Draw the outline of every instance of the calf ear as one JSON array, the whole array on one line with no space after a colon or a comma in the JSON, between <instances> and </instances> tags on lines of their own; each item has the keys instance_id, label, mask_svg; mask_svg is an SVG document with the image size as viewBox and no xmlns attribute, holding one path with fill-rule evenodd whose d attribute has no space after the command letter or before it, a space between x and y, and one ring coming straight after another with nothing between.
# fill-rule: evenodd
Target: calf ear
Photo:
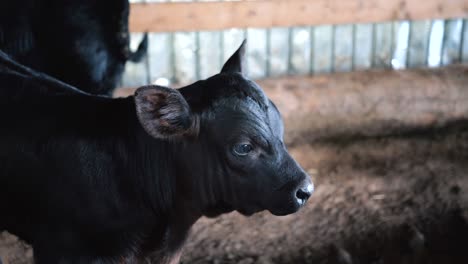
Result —
<instances>
[{"instance_id":1,"label":"calf ear","mask_svg":"<svg viewBox=\"0 0 468 264\"><path fill-rule=\"evenodd\" d=\"M236 72L239 73L243 73L244 67L244 63L246 40L244 40L241 45L238 49L228 60L224 65L221 71L221 73L232 73Z\"/></svg>"},{"instance_id":2,"label":"calf ear","mask_svg":"<svg viewBox=\"0 0 468 264\"><path fill-rule=\"evenodd\" d=\"M156 138L170 138L190 134L198 134L195 117L191 113L189 105L182 95L178 90L160 86L151 86L146 86L136 89L135 96L136 110L139 121L147 133Z\"/></svg>"}]
</instances>

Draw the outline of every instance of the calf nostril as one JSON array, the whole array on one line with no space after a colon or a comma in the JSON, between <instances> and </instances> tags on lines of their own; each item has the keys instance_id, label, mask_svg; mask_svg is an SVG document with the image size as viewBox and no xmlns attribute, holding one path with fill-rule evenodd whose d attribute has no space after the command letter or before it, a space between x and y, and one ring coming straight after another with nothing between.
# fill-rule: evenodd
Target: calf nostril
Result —
<instances>
[{"instance_id":1,"label":"calf nostril","mask_svg":"<svg viewBox=\"0 0 468 264\"><path fill-rule=\"evenodd\" d=\"M312 192L312 188L308 186L308 187L297 190L296 194L296 198L303 200L306 200L311 196Z\"/></svg>"}]
</instances>

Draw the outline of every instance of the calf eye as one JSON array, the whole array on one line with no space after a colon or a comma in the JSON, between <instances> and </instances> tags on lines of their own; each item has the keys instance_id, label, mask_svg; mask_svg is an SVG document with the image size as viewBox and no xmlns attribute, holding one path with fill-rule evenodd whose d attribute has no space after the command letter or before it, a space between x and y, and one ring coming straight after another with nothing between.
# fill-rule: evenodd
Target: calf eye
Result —
<instances>
[{"instance_id":1,"label":"calf eye","mask_svg":"<svg viewBox=\"0 0 468 264\"><path fill-rule=\"evenodd\" d=\"M249 154L253 149L253 147L251 144L243 143L242 144L238 144L233 147L233 151L235 155L240 156L245 156Z\"/></svg>"}]
</instances>

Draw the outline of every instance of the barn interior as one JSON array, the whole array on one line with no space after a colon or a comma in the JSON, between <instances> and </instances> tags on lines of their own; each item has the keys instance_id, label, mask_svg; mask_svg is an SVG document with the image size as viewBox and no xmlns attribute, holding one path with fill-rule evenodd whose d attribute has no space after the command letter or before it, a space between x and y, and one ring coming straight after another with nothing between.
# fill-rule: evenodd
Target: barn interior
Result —
<instances>
[{"instance_id":1,"label":"barn interior","mask_svg":"<svg viewBox=\"0 0 468 264\"><path fill-rule=\"evenodd\" d=\"M230 54L235 51L243 39L247 39L247 76L257 81L279 108L285 123L285 142L293 156L312 177L316 190L303 210L293 215L276 217L266 211L247 218L235 212L216 218L203 218L195 224L184 248L181 263L240 263L244 264L303 263L335 263L340 264L363 263L468 263L468 133L468 0L426 0L423 5L418 0L389 0L385 1L353 0L346 1L268 0L241 1L131 1L129 25L131 33L131 48L136 49L144 33L148 32L148 54L140 63L127 62L123 78L113 96L122 97L133 94L135 88L150 83L179 87L216 74ZM4 264L32 264L32 251L29 246L4 231L0 236L0 257Z\"/></svg>"}]
</instances>

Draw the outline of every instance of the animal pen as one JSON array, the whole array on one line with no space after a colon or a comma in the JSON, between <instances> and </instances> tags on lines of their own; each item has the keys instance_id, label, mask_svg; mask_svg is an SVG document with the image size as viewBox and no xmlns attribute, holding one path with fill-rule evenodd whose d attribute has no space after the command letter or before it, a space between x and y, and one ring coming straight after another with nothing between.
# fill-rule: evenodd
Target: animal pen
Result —
<instances>
[{"instance_id":1,"label":"animal pen","mask_svg":"<svg viewBox=\"0 0 468 264\"><path fill-rule=\"evenodd\" d=\"M305 209L294 215L276 218L265 212L246 219L235 212L215 219L204 218L195 225L183 253L182 263L422 263L468 263L468 174L468 66L468 0L346 0L254 0L250 1L133 1L130 15L131 45L135 48L146 31L149 35L149 53L142 63L127 63L121 89L116 89L115 96L123 96L133 93L133 88L151 83L176 87L216 74L243 39L247 39L247 76L256 79L280 110L285 122L285 141L293 155L312 176L317 188ZM0 254L8 264L31 263L31 250L11 236L4 234L0 242Z\"/></svg>"}]
</instances>

